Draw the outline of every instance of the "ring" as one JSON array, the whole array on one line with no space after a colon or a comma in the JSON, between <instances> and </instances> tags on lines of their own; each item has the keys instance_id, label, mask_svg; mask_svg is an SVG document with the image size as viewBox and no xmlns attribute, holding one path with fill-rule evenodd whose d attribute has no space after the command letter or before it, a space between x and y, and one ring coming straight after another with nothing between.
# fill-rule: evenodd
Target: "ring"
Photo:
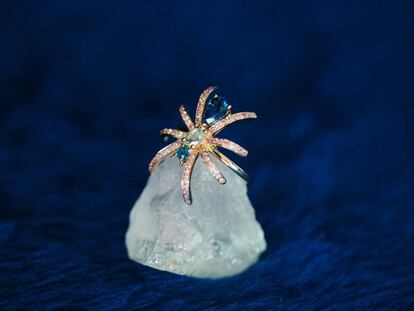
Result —
<instances>
[{"instance_id":1,"label":"ring","mask_svg":"<svg viewBox=\"0 0 414 311\"><path fill-rule=\"evenodd\" d=\"M192 203L190 187L191 174L196 161L199 155L209 171L220 184L224 184L226 180L211 159L210 155L214 156L247 182L250 179L246 172L218 150L219 147L229 150L243 157L247 156L248 151L236 143L226 139L214 137L223 129L230 124L240 120L258 118L255 112L241 112L233 114L227 100L220 96L216 93L217 87L209 87L200 95L196 110L195 121L193 122L183 105L179 106L179 111L188 131L168 128L161 130L161 136L170 136L178 139L160 150L151 161L149 165L149 172L154 172L159 163L170 156L176 156L179 160L180 165L184 167L181 183L183 198L185 203L189 205Z\"/></svg>"}]
</instances>

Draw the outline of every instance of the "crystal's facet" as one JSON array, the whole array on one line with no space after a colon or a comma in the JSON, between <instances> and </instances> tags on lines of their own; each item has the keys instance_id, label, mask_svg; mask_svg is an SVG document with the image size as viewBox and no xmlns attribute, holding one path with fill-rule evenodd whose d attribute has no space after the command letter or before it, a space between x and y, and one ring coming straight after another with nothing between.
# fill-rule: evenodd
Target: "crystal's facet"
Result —
<instances>
[{"instance_id":1,"label":"crystal's facet","mask_svg":"<svg viewBox=\"0 0 414 311\"><path fill-rule=\"evenodd\" d=\"M190 146L194 146L199 144L203 141L205 136L204 131L202 128L195 128L188 133L186 138Z\"/></svg>"},{"instance_id":2,"label":"crystal's facet","mask_svg":"<svg viewBox=\"0 0 414 311\"><path fill-rule=\"evenodd\" d=\"M184 160L188 158L190 153L189 150L190 149L186 146L181 146L183 147L180 147L176 153L176 155L180 160Z\"/></svg>"},{"instance_id":3,"label":"crystal's facet","mask_svg":"<svg viewBox=\"0 0 414 311\"><path fill-rule=\"evenodd\" d=\"M204 116L207 123L207 124L211 124L216 122L225 116L228 110L229 105L226 99L220 96L216 95L215 95L207 102L205 110L205 114Z\"/></svg>"},{"instance_id":4,"label":"crystal's facet","mask_svg":"<svg viewBox=\"0 0 414 311\"><path fill-rule=\"evenodd\" d=\"M246 182L213 157L211 158L227 178L226 184L222 185L218 183L210 173L202 161L197 161L193 171L192 182L192 190L193 202L190 208L183 201L179 185L183 171L170 157L164 161L150 177L148 183L130 214L130 223L126 238L126 243L129 257L135 261L154 268L180 274L198 277L216 278L234 275L246 269L257 261L259 256L266 248L266 244L261 226L256 220L254 211L247 195Z\"/></svg>"}]
</instances>

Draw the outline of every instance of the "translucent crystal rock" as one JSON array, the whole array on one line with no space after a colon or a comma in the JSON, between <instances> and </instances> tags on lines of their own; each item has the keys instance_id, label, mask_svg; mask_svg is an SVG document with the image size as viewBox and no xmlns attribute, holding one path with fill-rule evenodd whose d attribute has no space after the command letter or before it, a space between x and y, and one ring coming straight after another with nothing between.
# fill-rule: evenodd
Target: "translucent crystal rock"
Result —
<instances>
[{"instance_id":1,"label":"translucent crystal rock","mask_svg":"<svg viewBox=\"0 0 414 311\"><path fill-rule=\"evenodd\" d=\"M167 158L150 177L146 186L130 214L130 223L126 236L126 245L130 259L154 268L180 274L197 277L216 278L234 275L243 271L256 262L261 253L266 249L266 244L261 226L255 219L255 213L248 198L246 183L237 175L213 157L215 163L225 176L227 180L226 184L220 185L207 170L200 158L196 163L191 180L192 199L192 205L187 205L183 202L180 185L182 170L176 158Z\"/></svg>"}]
</instances>

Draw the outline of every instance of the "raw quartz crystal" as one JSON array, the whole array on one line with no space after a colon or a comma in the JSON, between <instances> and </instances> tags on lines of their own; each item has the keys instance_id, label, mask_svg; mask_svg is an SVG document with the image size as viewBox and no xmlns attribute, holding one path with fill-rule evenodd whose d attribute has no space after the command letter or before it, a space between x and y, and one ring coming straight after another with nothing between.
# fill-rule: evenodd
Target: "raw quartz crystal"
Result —
<instances>
[{"instance_id":1,"label":"raw quartz crystal","mask_svg":"<svg viewBox=\"0 0 414 311\"><path fill-rule=\"evenodd\" d=\"M266 248L266 244L261 226L255 219L255 213L248 198L246 182L212 156L213 160L227 180L226 184L220 185L208 171L201 159L196 162L191 180L192 205L186 205L183 201L180 184L181 180L182 170L176 158L169 158L162 162L156 170L150 177L146 186L130 214L130 222L126 237L126 245L130 259L153 268L179 274L196 277L211 278L219 278L237 274L248 268L257 261L260 255Z\"/></svg>"}]
</instances>

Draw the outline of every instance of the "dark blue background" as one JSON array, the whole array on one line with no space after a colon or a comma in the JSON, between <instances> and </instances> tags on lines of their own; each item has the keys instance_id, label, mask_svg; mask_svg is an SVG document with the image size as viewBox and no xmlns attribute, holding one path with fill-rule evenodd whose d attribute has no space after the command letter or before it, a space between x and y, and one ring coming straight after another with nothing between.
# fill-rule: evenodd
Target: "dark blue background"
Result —
<instances>
[{"instance_id":1,"label":"dark blue background","mask_svg":"<svg viewBox=\"0 0 414 311\"><path fill-rule=\"evenodd\" d=\"M305 310L327 310L408 309L414 305L414 3L409 1L82 1L1 1L0 14L0 309L146 309ZM268 240L268 249L259 263L242 275L219 281L198 280L149 269L128 260L124 244L129 211L146 183L148 161L164 144L157 134L162 127L181 125L177 106L184 104L193 111L201 90L212 84L220 85L222 94L232 102L235 111L257 111L259 119L232 125L221 134L238 142L251 151L247 159L232 157L254 177L248 191Z\"/></svg>"}]
</instances>

